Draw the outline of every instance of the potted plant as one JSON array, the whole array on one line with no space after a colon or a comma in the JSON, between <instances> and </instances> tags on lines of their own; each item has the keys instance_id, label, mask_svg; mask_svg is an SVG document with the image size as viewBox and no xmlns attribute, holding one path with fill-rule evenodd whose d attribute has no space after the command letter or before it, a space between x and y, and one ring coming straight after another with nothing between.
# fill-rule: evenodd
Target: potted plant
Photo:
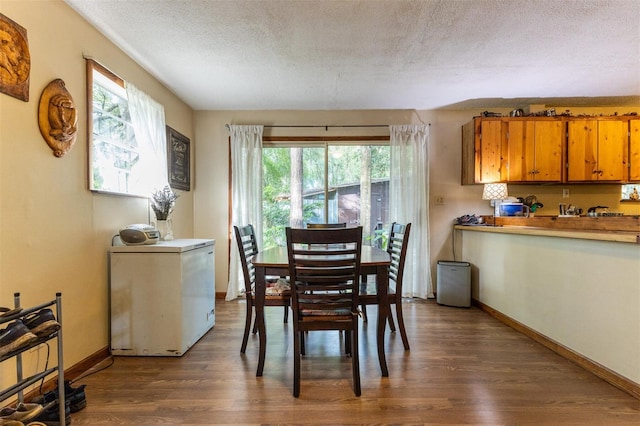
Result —
<instances>
[{"instance_id":1,"label":"potted plant","mask_svg":"<svg viewBox=\"0 0 640 426\"><path fill-rule=\"evenodd\" d=\"M169 216L174 209L178 195L171 189L169 185L166 185L165 187L152 193L151 200L151 207L154 212L156 219L156 226L160 232L161 236L161 240L172 240L173 238L171 223Z\"/></svg>"}]
</instances>

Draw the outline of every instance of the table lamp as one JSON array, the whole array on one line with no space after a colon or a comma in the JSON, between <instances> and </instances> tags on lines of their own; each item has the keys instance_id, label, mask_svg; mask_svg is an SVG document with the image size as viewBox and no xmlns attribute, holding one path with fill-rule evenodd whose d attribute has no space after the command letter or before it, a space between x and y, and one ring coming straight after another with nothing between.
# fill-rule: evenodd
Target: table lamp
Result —
<instances>
[{"instance_id":1,"label":"table lamp","mask_svg":"<svg viewBox=\"0 0 640 426\"><path fill-rule=\"evenodd\" d=\"M494 217L500 216L500 205L499 201L506 199L508 197L507 184L505 183L490 183L484 185L482 200L491 200L491 205L495 206L494 207Z\"/></svg>"}]
</instances>

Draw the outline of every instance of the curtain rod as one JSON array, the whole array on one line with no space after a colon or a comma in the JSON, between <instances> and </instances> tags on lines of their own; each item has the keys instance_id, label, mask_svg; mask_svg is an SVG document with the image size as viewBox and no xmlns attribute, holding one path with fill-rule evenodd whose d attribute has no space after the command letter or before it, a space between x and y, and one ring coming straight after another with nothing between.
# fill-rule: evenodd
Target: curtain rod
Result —
<instances>
[{"instance_id":1,"label":"curtain rod","mask_svg":"<svg viewBox=\"0 0 640 426\"><path fill-rule=\"evenodd\" d=\"M265 125L262 127L269 128L325 128L326 131L329 128L359 128L382 127L389 127L389 125L381 124L377 124L375 125ZM230 131L230 125L225 123L225 127Z\"/></svg>"},{"instance_id":2,"label":"curtain rod","mask_svg":"<svg viewBox=\"0 0 640 426\"><path fill-rule=\"evenodd\" d=\"M388 127L391 125L381 124L375 124L373 125L265 125L262 127L269 128L325 128L326 131L329 128L367 128L384 127ZM230 130L230 125L225 123L226 130ZM431 126L431 123L428 123L428 126Z\"/></svg>"}]
</instances>

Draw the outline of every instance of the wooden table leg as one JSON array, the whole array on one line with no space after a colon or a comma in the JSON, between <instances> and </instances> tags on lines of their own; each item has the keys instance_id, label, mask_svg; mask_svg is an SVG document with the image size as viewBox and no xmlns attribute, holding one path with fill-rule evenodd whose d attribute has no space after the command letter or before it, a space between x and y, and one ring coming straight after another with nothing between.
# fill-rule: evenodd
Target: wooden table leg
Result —
<instances>
[{"instance_id":1,"label":"wooden table leg","mask_svg":"<svg viewBox=\"0 0 640 426\"><path fill-rule=\"evenodd\" d=\"M384 343L385 329L389 312L388 296L388 270L386 264L385 266L377 268L376 277L376 283L378 299L377 337L377 345L379 362L383 377L389 377L384 348L385 347Z\"/></svg>"},{"instance_id":2,"label":"wooden table leg","mask_svg":"<svg viewBox=\"0 0 640 426\"><path fill-rule=\"evenodd\" d=\"M265 289L266 285L265 280L265 268L261 267L256 267L255 270L256 275L255 286L255 302L256 324L259 336L259 356L256 376L262 376L264 367L266 352L266 332L264 312L265 296Z\"/></svg>"}]
</instances>

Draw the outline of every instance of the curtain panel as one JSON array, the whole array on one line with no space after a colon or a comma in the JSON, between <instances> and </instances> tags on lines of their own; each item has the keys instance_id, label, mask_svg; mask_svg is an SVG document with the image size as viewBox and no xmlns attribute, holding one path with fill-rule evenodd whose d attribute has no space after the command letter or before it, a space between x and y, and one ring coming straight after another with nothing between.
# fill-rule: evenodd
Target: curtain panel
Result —
<instances>
[{"instance_id":1,"label":"curtain panel","mask_svg":"<svg viewBox=\"0 0 640 426\"><path fill-rule=\"evenodd\" d=\"M417 125L391 125L390 133L390 220L400 223L413 223L407 253L404 274L403 297L433 298L433 289L430 264L428 198L429 200L429 162L428 153L430 132L429 126Z\"/></svg>"},{"instance_id":2,"label":"curtain panel","mask_svg":"<svg viewBox=\"0 0 640 426\"><path fill-rule=\"evenodd\" d=\"M230 125L231 149L231 196L232 211L230 235L230 262L229 281L225 299L229 301L243 295L245 289L238 248L232 226L243 226L251 223L255 229L258 247L262 248L262 224L263 220L262 211L262 147L263 125Z\"/></svg>"},{"instance_id":3,"label":"curtain panel","mask_svg":"<svg viewBox=\"0 0 640 426\"><path fill-rule=\"evenodd\" d=\"M152 192L163 188L168 184L166 131L164 107L130 83L126 83L126 87L129 110L136 140L140 154L138 163L134 166L137 171L131 175L133 178L131 184L132 193L151 196Z\"/></svg>"}]
</instances>

